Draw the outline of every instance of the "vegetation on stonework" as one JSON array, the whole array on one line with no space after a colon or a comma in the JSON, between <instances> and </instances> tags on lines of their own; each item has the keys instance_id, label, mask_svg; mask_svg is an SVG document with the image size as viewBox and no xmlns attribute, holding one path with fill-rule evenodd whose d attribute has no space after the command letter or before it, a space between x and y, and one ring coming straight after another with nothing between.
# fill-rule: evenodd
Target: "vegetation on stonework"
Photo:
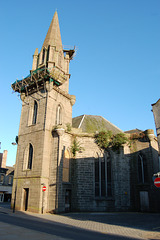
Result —
<instances>
[{"instance_id":1,"label":"vegetation on stonework","mask_svg":"<svg viewBox=\"0 0 160 240\"><path fill-rule=\"evenodd\" d=\"M140 132L136 133L132 133L130 136L130 140L140 139L144 139L146 136L144 132Z\"/></svg>"},{"instance_id":2,"label":"vegetation on stonework","mask_svg":"<svg viewBox=\"0 0 160 240\"><path fill-rule=\"evenodd\" d=\"M119 133L115 135L112 137L112 139L111 146L113 150L119 150L122 145L128 142L129 142L128 138L126 137L124 133Z\"/></svg>"},{"instance_id":3,"label":"vegetation on stonework","mask_svg":"<svg viewBox=\"0 0 160 240\"><path fill-rule=\"evenodd\" d=\"M95 134L95 141L100 148L105 150L106 149L110 146L110 144L112 136L112 132L110 131L100 131L99 133Z\"/></svg>"},{"instance_id":4,"label":"vegetation on stonework","mask_svg":"<svg viewBox=\"0 0 160 240\"><path fill-rule=\"evenodd\" d=\"M145 133L143 132L138 132L130 134L129 140L129 144L132 151L135 152L137 151L137 147L136 143L137 139L139 141L145 141L147 138Z\"/></svg>"},{"instance_id":5,"label":"vegetation on stonework","mask_svg":"<svg viewBox=\"0 0 160 240\"><path fill-rule=\"evenodd\" d=\"M99 147L105 150L109 147L111 147L114 151L119 150L122 145L128 142L129 142L128 138L126 137L124 133L120 133L113 135L111 131L102 131L96 134L95 135L95 141Z\"/></svg>"},{"instance_id":6,"label":"vegetation on stonework","mask_svg":"<svg viewBox=\"0 0 160 240\"><path fill-rule=\"evenodd\" d=\"M76 157L76 153L81 151L85 149L84 148L80 146L82 145L78 142L76 137L74 137L73 142L71 147L71 151L73 155L73 157Z\"/></svg>"},{"instance_id":7,"label":"vegetation on stonework","mask_svg":"<svg viewBox=\"0 0 160 240\"><path fill-rule=\"evenodd\" d=\"M66 124L67 130L69 132L71 132L71 124L69 123Z\"/></svg>"}]
</instances>

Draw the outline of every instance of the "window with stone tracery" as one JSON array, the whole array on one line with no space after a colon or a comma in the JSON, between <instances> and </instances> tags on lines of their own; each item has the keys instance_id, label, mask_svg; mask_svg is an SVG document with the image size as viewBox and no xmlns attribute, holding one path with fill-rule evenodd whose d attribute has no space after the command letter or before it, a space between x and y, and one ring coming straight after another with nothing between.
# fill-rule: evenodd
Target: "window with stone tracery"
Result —
<instances>
[{"instance_id":1,"label":"window with stone tracery","mask_svg":"<svg viewBox=\"0 0 160 240\"><path fill-rule=\"evenodd\" d=\"M138 182L140 183L144 183L148 181L148 175L147 162L145 157L144 154L140 153L138 156Z\"/></svg>"},{"instance_id":2,"label":"window with stone tracery","mask_svg":"<svg viewBox=\"0 0 160 240\"><path fill-rule=\"evenodd\" d=\"M112 195L111 186L111 158L109 152L104 152L106 153L102 156L97 155L96 159L95 160L95 196L98 197L108 197Z\"/></svg>"}]
</instances>

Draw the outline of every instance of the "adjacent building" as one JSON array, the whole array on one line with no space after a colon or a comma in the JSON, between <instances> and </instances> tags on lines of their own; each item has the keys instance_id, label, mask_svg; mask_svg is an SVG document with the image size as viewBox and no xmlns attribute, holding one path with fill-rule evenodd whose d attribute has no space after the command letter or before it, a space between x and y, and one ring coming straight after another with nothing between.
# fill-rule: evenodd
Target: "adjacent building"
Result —
<instances>
[{"instance_id":1,"label":"adjacent building","mask_svg":"<svg viewBox=\"0 0 160 240\"><path fill-rule=\"evenodd\" d=\"M6 166L7 154L8 153L5 149L3 153L0 153L0 202L6 202L11 201L12 189L13 181L14 171L14 167L12 167Z\"/></svg>"},{"instance_id":2,"label":"adjacent building","mask_svg":"<svg viewBox=\"0 0 160 240\"><path fill-rule=\"evenodd\" d=\"M159 148L159 154L160 152L160 98L156 103L152 104L152 109L155 121L156 130L158 142Z\"/></svg>"}]
</instances>

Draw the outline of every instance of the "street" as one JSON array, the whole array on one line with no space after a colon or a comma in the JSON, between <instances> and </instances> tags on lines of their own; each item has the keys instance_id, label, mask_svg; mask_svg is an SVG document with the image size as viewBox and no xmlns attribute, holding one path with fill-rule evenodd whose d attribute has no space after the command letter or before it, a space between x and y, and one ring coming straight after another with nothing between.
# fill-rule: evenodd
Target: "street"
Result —
<instances>
[{"instance_id":1,"label":"street","mask_svg":"<svg viewBox=\"0 0 160 240\"><path fill-rule=\"evenodd\" d=\"M36 240L42 239L47 240L56 239L60 240L65 239L73 239L80 240L95 239L102 240L100 239L112 240L131 239L160 239L160 214L142 213L72 213L57 215L46 214L42 215L32 213L20 212L16 212L14 213L10 210L9 205L0 203L0 239L3 240L15 239L32 240L32 239Z\"/></svg>"}]
</instances>

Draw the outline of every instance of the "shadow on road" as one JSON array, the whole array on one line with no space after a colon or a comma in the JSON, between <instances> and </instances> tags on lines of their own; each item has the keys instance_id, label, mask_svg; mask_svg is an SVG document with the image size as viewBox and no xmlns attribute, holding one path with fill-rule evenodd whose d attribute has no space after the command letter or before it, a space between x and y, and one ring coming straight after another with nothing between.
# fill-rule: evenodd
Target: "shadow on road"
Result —
<instances>
[{"instance_id":1,"label":"shadow on road","mask_svg":"<svg viewBox=\"0 0 160 240\"><path fill-rule=\"evenodd\" d=\"M160 214L152 213L126 213L128 212L124 213L77 213L72 213L62 214L65 216L69 218L82 221L92 221L107 224L120 226L132 228L142 230L155 231L153 230L158 231L160 232Z\"/></svg>"},{"instance_id":2,"label":"shadow on road","mask_svg":"<svg viewBox=\"0 0 160 240\"><path fill-rule=\"evenodd\" d=\"M0 221L3 223L10 224L10 229L15 226L21 227L30 230L32 230L49 234L59 237L61 237L65 239L88 240L86 239L99 240L107 240L105 239L114 240L122 240L120 239L129 240L135 240L135 238L126 237L112 234L105 234L93 231L87 230L82 229L77 227L69 226L66 224L57 223L53 221L50 221L42 219L36 217L32 217L32 219L22 217L14 215L15 214L9 215L11 214L5 215L7 214L0 214ZM25 216L25 213L21 214ZM17 234L18 236L18 231Z\"/></svg>"},{"instance_id":3,"label":"shadow on road","mask_svg":"<svg viewBox=\"0 0 160 240\"><path fill-rule=\"evenodd\" d=\"M83 221L90 221L107 224L127 227L135 229L145 230L155 232L160 232L160 214L133 213L75 213L59 214L64 217L66 224L57 222L54 219L50 220L36 216L30 215L24 212L17 212L13 214L10 208L10 204L0 204L0 221L3 223L10 224L14 229L14 226L22 227L29 230L32 230L49 234L66 239L74 239L79 240L92 239L92 240L96 239L101 240L101 239L114 240L128 239L129 240L136 239L138 238L127 237L119 235L113 234L107 234L89 230L83 229L79 227L75 227L67 224L67 220L72 219Z\"/></svg>"}]
</instances>

